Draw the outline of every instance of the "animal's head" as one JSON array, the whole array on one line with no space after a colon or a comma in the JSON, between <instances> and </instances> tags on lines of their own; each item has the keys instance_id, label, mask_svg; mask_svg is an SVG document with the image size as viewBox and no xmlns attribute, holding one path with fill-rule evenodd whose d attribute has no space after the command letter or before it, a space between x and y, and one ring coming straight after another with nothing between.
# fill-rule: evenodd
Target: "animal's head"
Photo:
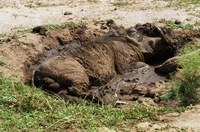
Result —
<instances>
[{"instance_id":1,"label":"animal's head","mask_svg":"<svg viewBox=\"0 0 200 132\"><path fill-rule=\"evenodd\" d=\"M134 28L131 28L127 30L128 35L126 37L127 41L135 46L140 49L140 50L144 56L147 63L148 62L160 60L165 60L173 56L175 52L175 47L173 47L173 40L168 36L164 34L162 30L158 28L158 29L160 32L160 37L149 37L142 35L135 30Z\"/></svg>"}]
</instances>

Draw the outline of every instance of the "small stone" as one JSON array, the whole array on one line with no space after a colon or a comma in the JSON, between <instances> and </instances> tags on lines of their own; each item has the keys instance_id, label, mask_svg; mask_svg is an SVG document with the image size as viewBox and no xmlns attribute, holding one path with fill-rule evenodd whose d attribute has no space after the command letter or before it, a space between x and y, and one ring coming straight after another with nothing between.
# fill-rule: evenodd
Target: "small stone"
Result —
<instances>
[{"instance_id":1,"label":"small stone","mask_svg":"<svg viewBox=\"0 0 200 132\"><path fill-rule=\"evenodd\" d=\"M102 24L100 28L103 29L107 29L107 27L103 25Z\"/></svg>"},{"instance_id":2,"label":"small stone","mask_svg":"<svg viewBox=\"0 0 200 132\"><path fill-rule=\"evenodd\" d=\"M72 15L72 12L69 12L67 11L63 14L66 15Z\"/></svg>"},{"instance_id":3,"label":"small stone","mask_svg":"<svg viewBox=\"0 0 200 132\"><path fill-rule=\"evenodd\" d=\"M45 126L46 122L47 121L42 121L38 124L41 126Z\"/></svg>"},{"instance_id":4,"label":"small stone","mask_svg":"<svg viewBox=\"0 0 200 132\"><path fill-rule=\"evenodd\" d=\"M180 24L183 23L179 20L175 20L174 24L175 23L176 24Z\"/></svg>"},{"instance_id":5,"label":"small stone","mask_svg":"<svg viewBox=\"0 0 200 132\"><path fill-rule=\"evenodd\" d=\"M128 104L126 103L128 102L124 101L117 100L116 103L116 105L121 105Z\"/></svg>"}]
</instances>

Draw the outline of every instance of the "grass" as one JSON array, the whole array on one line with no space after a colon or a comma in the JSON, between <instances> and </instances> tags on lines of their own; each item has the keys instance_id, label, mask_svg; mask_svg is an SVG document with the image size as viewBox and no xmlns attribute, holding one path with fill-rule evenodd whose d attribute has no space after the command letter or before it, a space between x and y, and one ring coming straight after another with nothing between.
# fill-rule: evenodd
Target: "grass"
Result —
<instances>
[{"instance_id":1,"label":"grass","mask_svg":"<svg viewBox=\"0 0 200 132\"><path fill-rule=\"evenodd\" d=\"M191 13L190 14L195 16L198 17L200 16L199 14L200 12L198 8L200 5L200 1L198 0L178 0L169 2L168 3L167 7L182 8L186 9L184 10Z\"/></svg>"},{"instance_id":2,"label":"grass","mask_svg":"<svg viewBox=\"0 0 200 132\"><path fill-rule=\"evenodd\" d=\"M85 25L87 24L83 22L76 23L70 22L72 23L68 23L56 24L49 24L43 25L46 29L51 30L62 28L67 28L65 27L73 28Z\"/></svg>"},{"instance_id":3,"label":"grass","mask_svg":"<svg viewBox=\"0 0 200 132\"><path fill-rule=\"evenodd\" d=\"M172 78L172 82L171 84L172 90L165 94L160 97L163 98L169 98L174 97L179 101L181 105L187 106L192 104L196 104L200 103L200 59L200 41L199 41L194 44L192 43L187 44L185 47L180 50L178 55L179 57L178 62L181 67L176 75L171 77Z\"/></svg>"},{"instance_id":4,"label":"grass","mask_svg":"<svg viewBox=\"0 0 200 132\"><path fill-rule=\"evenodd\" d=\"M168 6L173 7L188 7L190 5L196 5L200 4L200 1L198 0L176 0L178 1L173 1L169 2Z\"/></svg>"},{"instance_id":5,"label":"grass","mask_svg":"<svg viewBox=\"0 0 200 132\"><path fill-rule=\"evenodd\" d=\"M66 27L71 28L75 28L81 26L83 26L87 24L86 22L81 22L77 23L71 22L67 23L69 22L64 22L66 23L56 24L46 24L41 26L43 26L48 30L52 30L66 28ZM20 30L15 33L21 35L22 35L26 33L31 33L33 29L34 28L27 28L29 29ZM3 44L5 40L2 40L2 42ZM1 41L0 39L0 43L1 45Z\"/></svg>"},{"instance_id":6,"label":"grass","mask_svg":"<svg viewBox=\"0 0 200 132\"><path fill-rule=\"evenodd\" d=\"M0 59L0 66L8 65L8 63L4 60L1 58Z\"/></svg>"},{"instance_id":7,"label":"grass","mask_svg":"<svg viewBox=\"0 0 200 132\"><path fill-rule=\"evenodd\" d=\"M184 29L185 30L194 30L195 28L196 27L200 25L200 23L199 22L195 22L194 24L187 23L189 24L179 23L181 24L175 24L175 22L166 20L167 19L161 19L156 22L161 23L167 24L165 25L173 29L180 28Z\"/></svg>"},{"instance_id":8,"label":"grass","mask_svg":"<svg viewBox=\"0 0 200 132\"><path fill-rule=\"evenodd\" d=\"M177 28L181 28L185 30L191 30L195 27L191 24L181 24L183 23L179 24L175 24L174 22L169 21L165 23L168 24L166 25L173 29Z\"/></svg>"},{"instance_id":9,"label":"grass","mask_svg":"<svg viewBox=\"0 0 200 132\"><path fill-rule=\"evenodd\" d=\"M130 104L125 107L125 109L121 108L116 108L110 105L102 105L94 104L88 101L80 100L80 102L76 103L59 99L53 96L49 96L43 93L41 89L30 87L23 84L6 78L1 74L0 79L0 131L67 131L67 129L74 129L84 131L98 131L100 128L105 127L111 129L124 131L125 130L130 129L139 122L146 121L158 121L160 117L167 113L175 111L182 111L186 109L183 107L171 107L167 108L161 107L151 107L135 102Z\"/></svg>"},{"instance_id":10,"label":"grass","mask_svg":"<svg viewBox=\"0 0 200 132\"><path fill-rule=\"evenodd\" d=\"M200 60L200 41L199 41L195 44L189 44L187 45L180 51L179 56L180 56L179 60L179 64L182 68L178 74L179 78L173 78L173 88L172 90L178 100L185 105L200 103Z\"/></svg>"},{"instance_id":11,"label":"grass","mask_svg":"<svg viewBox=\"0 0 200 132\"><path fill-rule=\"evenodd\" d=\"M11 40L9 39L0 39L0 44L7 43Z\"/></svg>"},{"instance_id":12,"label":"grass","mask_svg":"<svg viewBox=\"0 0 200 132\"><path fill-rule=\"evenodd\" d=\"M86 0L89 2L99 2L99 0Z\"/></svg>"},{"instance_id":13,"label":"grass","mask_svg":"<svg viewBox=\"0 0 200 132\"><path fill-rule=\"evenodd\" d=\"M131 0L115 0L115 1L111 3L115 6L124 6L136 3L136 1L134 0L129 1Z\"/></svg>"},{"instance_id":14,"label":"grass","mask_svg":"<svg viewBox=\"0 0 200 132\"><path fill-rule=\"evenodd\" d=\"M33 8L46 7L50 7L55 6L53 7L58 6L63 6L66 4L61 2L59 3L51 2L47 3L39 2L32 2L25 5L25 6L29 8Z\"/></svg>"}]
</instances>

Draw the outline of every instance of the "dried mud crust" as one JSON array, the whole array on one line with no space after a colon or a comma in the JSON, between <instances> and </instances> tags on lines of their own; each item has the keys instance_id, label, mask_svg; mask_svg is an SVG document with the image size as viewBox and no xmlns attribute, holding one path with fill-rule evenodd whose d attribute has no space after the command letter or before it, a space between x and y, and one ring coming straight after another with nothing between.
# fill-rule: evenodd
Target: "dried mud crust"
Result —
<instances>
[{"instance_id":1,"label":"dried mud crust","mask_svg":"<svg viewBox=\"0 0 200 132\"><path fill-rule=\"evenodd\" d=\"M46 50L43 57L39 58L41 62L30 65L34 71L34 85L38 87L43 87L43 89L52 91L64 98L68 99L72 96L80 97L104 104L115 104L119 101L130 101L139 100L142 98L151 98L156 103L160 102L159 96L165 92L166 92L165 83L169 81L168 79L155 73L154 68L145 63L154 64L174 56L177 50L183 46L187 42L199 37L199 33L194 31L172 30L165 27L158 27L149 23L141 25L136 25L135 29L137 32L136 38L132 33L132 28L124 29L121 25L118 29L115 25L115 28L111 27L109 32L98 37L96 30L91 31L86 27L78 27L73 29L48 32L43 37L42 43L50 39L54 38L57 44L50 45ZM163 69L158 72L165 71L174 72L177 66L177 65L168 60L156 69ZM70 39L65 39L70 37L68 36L58 36L53 33L62 32L71 35ZM137 40L136 44L128 40L126 35ZM117 29L126 31L120 34ZM172 68L168 69L170 65ZM146 58L146 57L148 57L148 62Z\"/></svg>"}]
</instances>

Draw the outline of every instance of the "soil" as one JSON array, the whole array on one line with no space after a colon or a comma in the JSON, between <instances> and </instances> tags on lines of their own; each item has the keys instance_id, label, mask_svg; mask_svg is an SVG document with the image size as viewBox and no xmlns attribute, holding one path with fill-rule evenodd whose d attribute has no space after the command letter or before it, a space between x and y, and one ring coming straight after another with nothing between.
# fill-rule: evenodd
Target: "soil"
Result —
<instances>
[{"instance_id":1,"label":"soil","mask_svg":"<svg viewBox=\"0 0 200 132\"><path fill-rule=\"evenodd\" d=\"M113 1L103 0L97 2L79 1L63 1L65 0L51 1L39 0L33 3L22 0L14 0L13 3L3 0L3 1L0 7L0 15L2 16L0 19L1 24L0 49L0 59L4 60L5 64L0 64L0 69L4 74L5 76L27 84L31 84L32 76L32 72L43 62L63 51L69 50L86 45L91 40L103 35L108 32L109 28L105 26L105 20L114 19L117 24L122 25L126 28L134 26L138 23L155 23L162 26L162 24L157 22L164 19L173 21L178 20L185 23L192 23L199 22L200 18L195 16L190 12L186 12L185 9L176 9L167 7L168 2L162 1L156 1L146 0L142 2L136 0L136 3L123 6L116 6ZM94 102L102 102L105 104L112 102L114 105L119 104L124 104L128 102L137 100L146 103L151 106L160 105L170 105L168 103L161 101L158 97L167 91L165 85L169 80L165 76L157 74L154 70L155 66L143 65L135 70L129 71L115 77L108 82L108 84L96 87L95 85L91 87L92 91L88 95L88 99L92 98ZM170 116L167 123L177 127L189 127L191 131L196 131L200 130L200 126L198 125L199 115L199 106L197 105L194 109L180 114L178 117ZM65 22L87 23L87 26L83 25L77 28L66 28L51 30L46 30L40 25L51 23L59 24ZM18 32L28 28L34 28L32 33ZM172 115L176 115L177 113L172 113ZM185 37L185 33L181 35ZM189 37L197 37L190 35Z\"/></svg>"}]
</instances>

